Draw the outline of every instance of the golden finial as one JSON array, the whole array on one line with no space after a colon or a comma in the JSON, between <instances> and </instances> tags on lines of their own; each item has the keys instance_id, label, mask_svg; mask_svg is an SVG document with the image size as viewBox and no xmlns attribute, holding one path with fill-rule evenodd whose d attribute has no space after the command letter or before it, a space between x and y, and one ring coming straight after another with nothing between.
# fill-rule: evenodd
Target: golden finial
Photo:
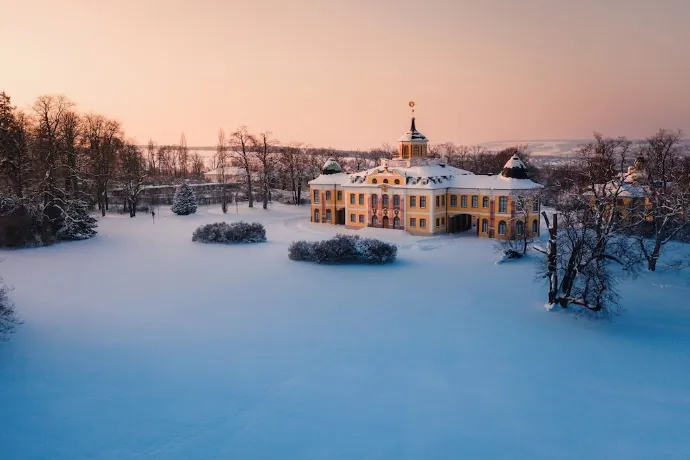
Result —
<instances>
[{"instance_id":1,"label":"golden finial","mask_svg":"<svg viewBox=\"0 0 690 460\"><path fill-rule=\"evenodd\" d=\"M408 107L411 107L413 115L414 115L414 111L415 103L414 101L410 101L408 105L410 106Z\"/></svg>"}]
</instances>

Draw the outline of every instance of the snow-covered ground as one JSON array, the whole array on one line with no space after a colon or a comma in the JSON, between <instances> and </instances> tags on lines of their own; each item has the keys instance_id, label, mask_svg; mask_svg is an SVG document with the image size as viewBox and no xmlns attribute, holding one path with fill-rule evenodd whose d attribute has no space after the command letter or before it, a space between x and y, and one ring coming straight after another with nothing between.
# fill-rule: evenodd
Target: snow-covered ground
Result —
<instances>
[{"instance_id":1,"label":"snow-covered ground","mask_svg":"<svg viewBox=\"0 0 690 460\"><path fill-rule=\"evenodd\" d=\"M231 208L225 217L217 207L201 207L196 215L180 217L162 211L162 218L110 216L100 220L99 235L92 240L37 249L1 252L0 274L17 289L11 294L24 320L8 343L0 343L0 456L3 460L60 459L459 459L690 459L690 279L688 273L649 273L620 285L627 312L613 321L594 321L544 310L544 287L535 283L532 260L499 265L491 243L468 236L421 238L395 231L361 231L400 244L399 261L391 266L323 266L289 261L286 247L294 239L322 239L341 229L308 223L308 210L276 205L270 211ZM191 243L192 232L200 224L241 218L265 222L269 241L265 244L224 246Z\"/></svg>"}]
</instances>

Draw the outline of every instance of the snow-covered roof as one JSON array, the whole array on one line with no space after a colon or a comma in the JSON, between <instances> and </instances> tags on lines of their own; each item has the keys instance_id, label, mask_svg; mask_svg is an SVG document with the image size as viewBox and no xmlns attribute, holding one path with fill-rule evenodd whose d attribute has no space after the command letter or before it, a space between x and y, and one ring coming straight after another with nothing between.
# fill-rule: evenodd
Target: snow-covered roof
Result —
<instances>
[{"instance_id":1,"label":"snow-covered roof","mask_svg":"<svg viewBox=\"0 0 690 460\"><path fill-rule=\"evenodd\" d=\"M636 198L642 198L646 196L646 188L641 185L637 185L618 180L612 180L605 184L599 184L595 186L598 193L607 196L613 197L613 196L625 198L627 197ZM592 196L592 191L585 193Z\"/></svg>"},{"instance_id":2,"label":"snow-covered roof","mask_svg":"<svg viewBox=\"0 0 690 460\"><path fill-rule=\"evenodd\" d=\"M339 173L341 174L321 175L308 183L312 185L340 185L346 187L369 187L381 185L368 183L367 177L373 175L385 175L387 171L392 175L396 174L403 177L404 181L398 185L391 183L385 184L391 187L396 187L418 189L438 189L447 188L497 190L522 190L543 188L540 184L536 183L529 179L510 178L499 175L475 175L471 172L436 162L431 162L427 164L408 167L375 167L368 170L352 174Z\"/></svg>"},{"instance_id":3,"label":"snow-covered roof","mask_svg":"<svg viewBox=\"0 0 690 460\"><path fill-rule=\"evenodd\" d=\"M526 165L522 161L517 154L511 157L506 163L500 175L506 178L523 179L529 179L529 174Z\"/></svg>"},{"instance_id":4,"label":"snow-covered roof","mask_svg":"<svg viewBox=\"0 0 690 460\"><path fill-rule=\"evenodd\" d=\"M224 169L225 175L229 176L233 176L246 175L244 168L232 166L226 166ZM213 176L214 175L218 175L222 174L222 168L217 168L212 170L205 173L205 175Z\"/></svg>"},{"instance_id":5,"label":"snow-covered roof","mask_svg":"<svg viewBox=\"0 0 690 460\"><path fill-rule=\"evenodd\" d=\"M429 140L420 132L416 129L415 122L415 118L413 117L411 122L411 126L409 131L404 134L399 138L399 142L414 142L425 143Z\"/></svg>"},{"instance_id":6,"label":"snow-covered roof","mask_svg":"<svg viewBox=\"0 0 690 460\"><path fill-rule=\"evenodd\" d=\"M329 158L324 164L323 168L322 169L322 173L326 175L330 175L343 172L342 171L342 169L338 162L333 158Z\"/></svg>"}]
</instances>

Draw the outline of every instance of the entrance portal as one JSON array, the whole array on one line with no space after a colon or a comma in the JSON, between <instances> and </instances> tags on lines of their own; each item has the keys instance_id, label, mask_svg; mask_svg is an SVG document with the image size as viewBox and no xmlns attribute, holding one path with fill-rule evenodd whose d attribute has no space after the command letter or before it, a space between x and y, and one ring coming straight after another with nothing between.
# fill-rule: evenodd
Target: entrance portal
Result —
<instances>
[{"instance_id":1,"label":"entrance portal","mask_svg":"<svg viewBox=\"0 0 690 460\"><path fill-rule=\"evenodd\" d=\"M472 216L469 214L459 214L449 218L448 233L456 233L466 231L472 228Z\"/></svg>"},{"instance_id":2,"label":"entrance portal","mask_svg":"<svg viewBox=\"0 0 690 460\"><path fill-rule=\"evenodd\" d=\"M384 216L383 219L383 228L389 228L389 218L388 216Z\"/></svg>"},{"instance_id":3,"label":"entrance portal","mask_svg":"<svg viewBox=\"0 0 690 460\"><path fill-rule=\"evenodd\" d=\"M338 225L345 225L345 210L344 208L336 211L336 222L334 222Z\"/></svg>"}]
</instances>

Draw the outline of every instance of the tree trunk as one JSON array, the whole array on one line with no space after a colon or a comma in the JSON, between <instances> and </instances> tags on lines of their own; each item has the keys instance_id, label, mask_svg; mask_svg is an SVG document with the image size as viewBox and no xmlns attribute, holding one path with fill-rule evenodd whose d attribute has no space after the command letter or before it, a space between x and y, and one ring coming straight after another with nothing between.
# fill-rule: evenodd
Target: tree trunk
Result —
<instances>
[{"instance_id":1,"label":"tree trunk","mask_svg":"<svg viewBox=\"0 0 690 460\"><path fill-rule=\"evenodd\" d=\"M253 208L253 199L252 186L251 173L248 173L247 179L248 199L248 206L249 208Z\"/></svg>"},{"instance_id":2,"label":"tree trunk","mask_svg":"<svg viewBox=\"0 0 690 460\"><path fill-rule=\"evenodd\" d=\"M297 189L297 205L301 205L301 190L302 188L301 183L299 183Z\"/></svg>"},{"instance_id":3,"label":"tree trunk","mask_svg":"<svg viewBox=\"0 0 690 460\"><path fill-rule=\"evenodd\" d=\"M557 235L558 227L557 214L553 213L553 224L548 226L549 234L548 265L549 284L548 301L552 306L556 301L558 286L557 261ZM548 225L548 219L546 213L543 211L543 215Z\"/></svg>"},{"instance_id":4,"label":"tree trunk","mask_svg":"<svg viewBox=\"0 0 690 460\"><path fill-rule=\"evenodd\" d=\"M653 250L649 259L648 260L648 271L655 271L657 262L660 255L661 245L662 241L660 232L656 234L655 243Z\"/></svg>"}]
</instances>

